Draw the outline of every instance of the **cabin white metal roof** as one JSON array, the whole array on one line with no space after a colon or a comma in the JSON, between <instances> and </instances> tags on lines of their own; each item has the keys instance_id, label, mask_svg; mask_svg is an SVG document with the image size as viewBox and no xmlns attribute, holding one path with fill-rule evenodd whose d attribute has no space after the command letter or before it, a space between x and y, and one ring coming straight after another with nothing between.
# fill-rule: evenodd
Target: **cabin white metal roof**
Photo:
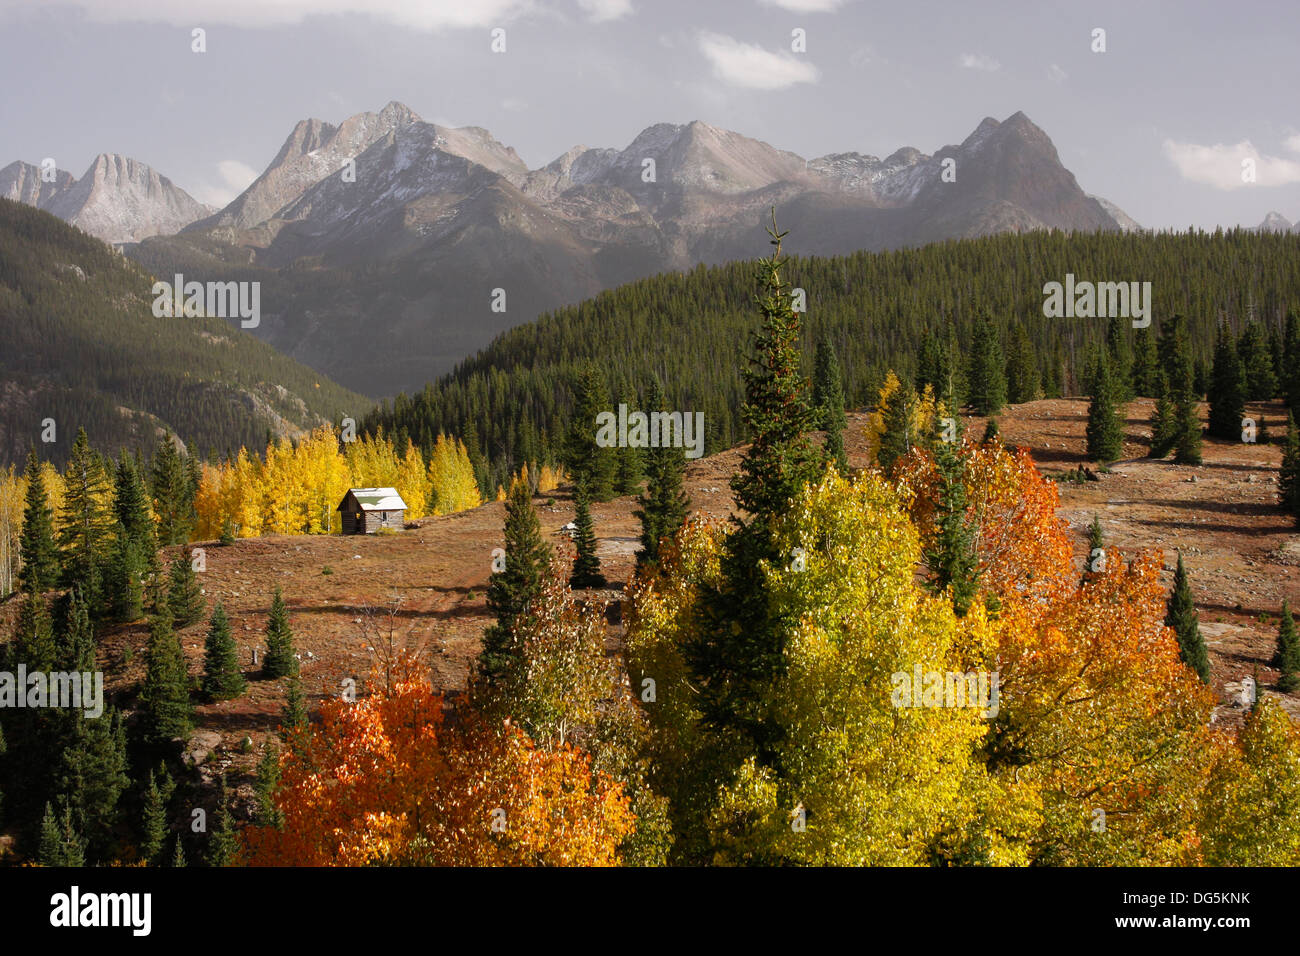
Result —
<instances>
[{"instance_id":1,"label":"cabin white metal roof","mask_svg":"<svg viewBox=\"0 0 1300 956\"><path fill-rule=\"evenodd\" d=\"M363 511L378 511L405 510L407 505L396 490L390 487L380 488L355 488L349 489L349 493L356 499ZM340 511L342 507L342 501L339 507Z\"/></svg>"}]
</instances>

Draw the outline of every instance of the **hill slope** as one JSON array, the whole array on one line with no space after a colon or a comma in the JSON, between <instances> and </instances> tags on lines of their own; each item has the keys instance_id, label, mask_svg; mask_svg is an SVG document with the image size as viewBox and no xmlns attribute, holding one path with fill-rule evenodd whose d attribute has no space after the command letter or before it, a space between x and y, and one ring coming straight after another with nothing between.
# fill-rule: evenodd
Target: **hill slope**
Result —
<instances>
[{"instance_id":1,"label":"hill slope","mask_svg":"<svg viewBox=\"0 0 1300 956\"><path fill-rule=\"evenodd\" d=\"M1237 330L1251 308L1274 329L1289 308L1300 309L1300 236L1238 232L1185 235L1107 232L1069 235L1059 232L996 236L884 253L792 259L783 274L789 286L806 289L808 310L803 327L804 356L810 363L817 340L828 339L838 351L850 404L870 404L887 369L912 379L925 332L944 336L950 323L964 343L979 307L987 307L1000 329L1004 348L1022 331L1032 345L1046 396L1078 393L1089 347L1102 344L1108 325L1106 318L1044 318L1042 285L1070 274L1093 281L1153 281L1152 333L1176 311L1187 315L1193 355L1208 360L1219 315L1225 315ZM670 409L705 412L707 453L735 445L742 437L738 411L743 400L740 354L757 317L753 303L757 270L753 263L735 263L638 281L509 331L420 393L382 406L365 422L367 428L402 429L420 444L430 444L441 430L473 439L494 464L494 485L523 461L546 458L546 437L563 435L571 410L570 379L583 362L595 362L614 395L634 396L652 371L664 380ZM766 243L754 245L750 255L767 253Z\"/></svg>"},{"instance_id":2,"label":"hill slope","mask_svg":"<svg viewBox=\"0 0 1300 956\"><path fill-rule=\"evenodd\" d=\"M152 276L99 242L49 214L15 202L0 199L0 332L6 345L0 353L0 465L22 458L29 443L39 443L44 418L56 420L57 443L43 446L43 454L61 464L79 427L84 426L99 450L151 446L166 428L194 447L218 453L264 442L266 431L287 436L348 414L361 415L369 403L219 318L156 318L152 313Z\"/></svg>"}]
</instances>

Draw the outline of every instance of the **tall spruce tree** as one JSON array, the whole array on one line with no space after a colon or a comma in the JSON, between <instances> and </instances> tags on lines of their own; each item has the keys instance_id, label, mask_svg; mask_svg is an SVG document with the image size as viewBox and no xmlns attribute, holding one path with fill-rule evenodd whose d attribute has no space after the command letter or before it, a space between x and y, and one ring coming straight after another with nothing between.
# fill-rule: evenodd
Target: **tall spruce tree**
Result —
<instances>
[{"instance_id":1,"label":"tall spruce tree","mask_svg":"<svg viewBox=\"0 0 1300 956\"><path fill-rule=\"evenodd\" d=\"M1300 419L1300 317L1294 310L1290 310L1287 315L1283 340L1284 372L1281 389L1291 413Z\"/></svg>"},{"instance_id":2,"label":"tall spruce tree","mask_svg":"<svg viewBox=\"0 0 1300 956\"><path fill-rule=\"evenodd\" d=\"M135 621L144 614L144 562L137 546L122 524L118 521L103 573L106 607L112 619L119 622Z\"/></svg>"},{"instance_id":3,"label":"tall spruce tree","mask_svg":"<svg viewBox=\"0 0 1300 956\"><path fill-rule=\"evenodd\" d=\"M593 500L606 501L613 497L617 466L616 449L614 445L598 443L597 415L617 411L611 406L604 378L594 365L587 364L580 369L573 384L574 406L564 450L564 465L572 480L585 480Z\"/></svg>"},{"instance_id":4,"label":"tall spruce tree","mask_svg":"<svg viewBox=\"0 0 1300 956\"><path fill-rule=\"evenodd\" d=\"M183 628L201 619L205 610L205 604L200 585L193 567L193 558L189 549L182 549L176 556L171 565L169 585L166 602L168 614L175 629Z\"/></svg>"},{"instance_id":5,"label":"tall spruce tree","mask_svg":"<svg viewBox=\"0 0 1300 956\"><path fill-rule=\"evenodd\" d=\"M1106 339L1106 353L1116 390L1117 401L1122 404L1132 400L1135 394L1133 390L1132 378L1133 358L1128 339L1128 320L1113 315L1108 321Z\"/></svg>"},{"instance_id":6,"label":"tall spruce tree","mask_svg":"<svg viewBox=\"0 0 1300 956\"><path fill-rule=\"evenodd\" d=\"M281 588L277 586L273 596L265 632L265 650L262 663L262 676L268 679L273 679L298 674L298 662L294 648L292 631Z\"/></svg>"},{"instance_id":7,"label":"tall spruce tree","mask_svg":"<svg viewBox=\"0 0 1300 956\"><path fill-rule=\"evenodd\" d=\"M178 450L171 435L167 434L160 440L154 455L151 478L154 511L157 516L157 536L159 544L165 546L186 543L196 522L194 500L197 489L192 470Z\"/></svg>"},{"instance_id":8,"label":"tall spruce tree","mask_svg":"<svg viewBox=\"0 0 1300 956\"><path fill-rule=\"evenodd\" d=\"M1187 388L1176 394L1174 405L1177 436L1174 448L1174 461L1179 464L1198 465L1202 464L1202 438L1197 397Z\"/></svg>"},{"instance_id":9,"label":"tall spruce tree","mask_svg":"<svg viewBox=\"0 0 1300 956\"><path fill-rule=\"evenodd\" d=\"M528 487L523 481L512 482L506 504L504 569L492 573L487 593L487 605L498 620L485 631L479 662L479 672L484 690L494 689L518 664L520 651L517 642L518 625L529 605L541 592L545 575L549 573L551 549L544 539Z\"/></svg>"},{"instance_id":10,"label":"tall spruce tree","mask_svg":"<svg viewBox=\"0 0 1300 956\"><path fill-rule=\"evenodd\" d=\"M1288 603L1285 599L1282 606L1275 653L1271 664L1280 671L1280 675L1276 687L1281 692L1288 693L1300 687L1300 638Z\"/></svg>"},{"instance_id":11,"label":"tall spruce tree","mask_svg":"<svg viewBox=\"0 0 1300 956\"><path fill-rule=\"evenodd\" d=\"M633 513L641 523L640 546L636 556L638 566L657 564L662 540L674 536L685 523L690 501L682 489L685 464L684 450L661 443L647 451L647 479L645 491L638 499L639 508ZM648 411L663 411L664 401L662 387L656 377L651 379L647 401Z\"/></svg>"},{"instance_id":12,"label":"tall spruce tree","mask_svg":"<svg viewBox=\"0 0 1300 956\"><path fill-rule=\"evenodd\" d=\"M1233 339L1224 322L1218 326L1209 393L1209 435L1223 440L1234 441L1239 439L1242 431L1242 420L1245 415L1245 394L1243 386L1243 370Z\"/></svg>"},{"instance_id":13,"label":"tall spruce tree","mask_svg":"<svg viewBox=\"0 0 1300 956\"><path fill-rule=\"evenodd\" d=\"M209 830L205 858L207 865L211 867L225 867L233 864L238 850L238 840L235 826L229 806L229 798L226 777L223 772L219 779L213 823Z\"/></svg>"},{"instance_id":14,"label":"tall spruce tree","mask_svg":"<svg viewBox=\"0 0 1300 956\"><path fill-rule=\"evenodd\" d=\"M1279 502L1284 511L1292 517L1300 527L1300 438L1294 413L1288 412L1287 432L1284 445L1279 478Z\"/></svg>"},{"instance_id":15,"label":"tall spruce tree","mask_svg":"<svg viewBox=\"0 0 1300 956\"><path fill-rule=\"evenodd\" d=\"M1197 674L1203 683L1209 683L1210 671L1207 649L1199 629L1197 612L1192 597L1188 575L1180 552L1174 581L1174 585L1167 603L1166 625L1175 631L1180 651L1180 659Z\"/></svg>"},{"instance_id":16,"label":"tall spruce tree","mask_svg":"<svg viewBox=\"0 0 1300 956\"><path fill-rule=\"evenodd\" d=\"M845 403L842 376L836 351L830 341L824 339L817 344L814 366L813 406L818 419L817 426L826 432L825 443L823 447L827 460L834 462L841 474L847 474L848 467L842 434L846 425ZM932 385L937 394L938 385Z\"/></svg>"},{"instance_id":17,"label":"tall spruce tree","mask_svg":"<svg viewBox=\"0 0 1300 956\"><path fill-rule=\"evenodd\" d=\"M33 446L28 453L25 472L26 487L23 523L19 544L23 564L18 576L21 587L27 591L43 592L55 586L59 576L58 547L55 539L53 511L50 507L40 464Z\"/></svg>"},{"instance_id":18,"label":"tall spruce tree","mask_svg":"<svg viewBox=\"0 0 1300 956\"><path fill-rule=\"evenodd\" d=\"M148 783L142 804L140 856L145 863L152 866L161 866L166 839L169 831L168 820L168 807L175 786L164 764L160 763L157 775L151 768L148 778Z\"/></svg>"},{"instance_id":19,"label":"tall spruce tree","mask_svg":"<svg viewBox=\"0 0 1300 956\"><path fill-rule=\"evenodd\" d=\"M1268 401L1278 393L1278 386L1267 336L1260 322L1252 320L1245 325L1238 340L1237 349L1242 366L1245 397L1246 401Z\"/></svg>"},{"instance_id":20,"label":"tall spruce tree","mask_svg":"<svg viewBox=\"0 0 1300 956\"><path fill-rule=\"evenodd\" d=\"M173 738L186 736L191 728L192 710L189 691L190 681L184 652L168 618L160 616L153 620L146 655L146 676L141 694L139 711L141 736L147 746L165 747Z\"/></svg>"},{"instance_id":21,"label":"tall spruce tree","mask_svg":"<svg viewBox=\"0 0 1300 956\"><path fill-rule=\"evenodd\" d=\"M922 554L930 575L931 588L937 593L949 593L956 615L965 617L973 601L978 587L978 565L975 530L969 517L965 478L965 461L957 447L957 441L944 441L936 434L933 446L938 483L936 489L934 522L936 533L931 544Z\"/></svg>"},{"instance_id":22,"label":"tall spruce tree","mask_svg":"<svg viewBox=\"0 0 1300 956\"><path fill-rule=\"evenodd\" d=\"M1038 398L1041 380L1031 340L1023 324L1017 324L1014 328L1008 348L1005 372L1007 402L1014 405L1033 401Z\"/></svg>"},{"instance_id":23,"label":"tall spruce tree","mask_svg":"<svg viewBox=\"0 0 1300 956\"><path fill-rule=\"evenodd\" d=\"M1144 327L1134 330L1134 335L1130 376L1131 392L1134 396L1154 397L1158 394L1160 387L1157 377L1158 365L1155 345L1149 328Z\"/></svg>"},{"instance_id":24,"label":"tall spruce tree","mask_svg":"<svg viewBox=\"0 0 1300 956\"><path fill-rule=\"evenodd\" d=\"M575 491L575 535L576 555L570 578L570 586L575 589L598 588L605 586L606 580L600 569L600 562L596 552L596 539L589 504L589 498L584 482L579 482Z\"/></svg>"},{"instance_id":25,"label":"tall spruce tree","mask_svg":"<svg viewBox=\"0 0 1300 956\"><path fill-rule=\"evenodd\" d=\"M259 825L279 828L283 826L284 814L275 801L280 779L279 750L272 739L268 741L263 754L258 763L255 785L257 821Z\"/></svg>"},{"instance_id":26,"label":"tall spruce tree","mask_svg":"<svg viewBox=\"0 0 1300 956\"><path fill-rule=\"evenodd\" d=\"M1094 377L1093 390L1086 429L1087 455L1091 460L1104 463L1116 460L1123 454L1123 422L1117 383L1111 370L1109 356L1103 352L1099 357Z\"/></svg>"},{"instance_id":27,"label":"tall spruce tree","mask_svg":"<svg viewBox=\"0 0 1300 956\"><path fill-rule=\"evenodd\" d=\"M77 830L71 809L63 806L61 814L56 815L50 803L46 803L44 817L41 824L37 858L41 866L79 868L85 865L85 841Z\"/></svg>"},{"instance_id":28,"label":"tall spruce tree","mask_svg":"<svg viewBox=\"0 0 1300 956\"><path fill-rule=\"evenodd\" d=\"M282 735L287 739L300 732L308 725L309 718L300 679L296 672L289 677L286 683L286 697L281 716Z\"/></svg>"},{"instance_id":29,"label":"tall spruce tree","mask_svg":"<svg viewBox=\"0 0 1300 956\"><path fill-rule=\"evenodd\" d=\"M1165 458L1172 449L1178 440L1178 424L1175 405L1169 394L1169 389L1163 372L1157 372L1157 396L1152 419L1152 440L1149 455L1154 458Z\"/></svg>"},{"instance_id":30,"label":"tall spruce tree","mask_svg":"<svg viewBox=\"0 0 1300 956\"><path fill-rule=\"evenodd\" d=\"M113 857L112 850L117 841L116 829L120 814L120 797L131 782L127 772L127 747L125 731L119 711L107 706L97 718L91 718L76 710L62 712L57 778L54 792L58 801L68 808L88 854L98 862L109 862Z\"/></svg>"},{"instance_id":31,"label":"tall spruce tree","mask_svg":"<svg viewBox=\"0 0 1300 956\"><path fill-rule=\"evenodd\" d=\"M763 564L779 559L772 538L772 522L786 510L805 485L819 477L823 458L807 435L813 423L807 384L800 373L800 321L780 273L786 263L780 246L786 233L779 232L774 221L768 231L775 251L760 264L758 304L762 318L744 376L747 397L740 414L752 441L731 484L737 511L722 554L720 586L703 586L700 597L701 630L684 651L694 684L699 689L703 718L710 726L733 729L752 740L759 760L770 765L779 733L763 703L770 683L783 670L785 640L790 625L771 614Z\"/></svg>"},{"instance_id":32,"label":"tall spruce tree","mask_svg":"<svg viewBox=\"0 0 1300 956\"><path fill-rule=\"evenodd\" d=\"M235 698L244 693L247 687L240 665L237 648L231 632L227 615L221 602L217 600L209 620L209 629L206 637L204 671L201 687L211 700L223 700Z\"/></svg>"},{"instance_id":33,"label":"tall spruce tree","mask_svg":"<svg viewBox=\"0 0 1300 956\"><path fill-rule=\"evenodd\" d=\"M975 319L967 372L967 398L975 413L982 416L997 414L1006 403L1007 387L1002 349L997 328L991 316L985 312Z\"/></svg>"}]
</instances>

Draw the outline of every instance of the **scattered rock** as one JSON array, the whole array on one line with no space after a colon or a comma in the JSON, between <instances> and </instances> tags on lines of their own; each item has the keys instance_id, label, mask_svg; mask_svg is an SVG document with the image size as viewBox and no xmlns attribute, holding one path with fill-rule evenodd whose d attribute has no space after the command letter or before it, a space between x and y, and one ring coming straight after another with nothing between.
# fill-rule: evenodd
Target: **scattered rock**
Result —
<instances>
[{"instance_id":1,"label":"scattered rock","mask_svg":"<svg viewBox=\"0 0 1300 956\"><path fill-rule=\"evenodd\" d=\"M213 731L198 730L191 734L186 744L182 759L187 766L195 767L203 764L209 757L214 749L220 745L222 739L220 734Z\"/></svg>"}]
</instances>

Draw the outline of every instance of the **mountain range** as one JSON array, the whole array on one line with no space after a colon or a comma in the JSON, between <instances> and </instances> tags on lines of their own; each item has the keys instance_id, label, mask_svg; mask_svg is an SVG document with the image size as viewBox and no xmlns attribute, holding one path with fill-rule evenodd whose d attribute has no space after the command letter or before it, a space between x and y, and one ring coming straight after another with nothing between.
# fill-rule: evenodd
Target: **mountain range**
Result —
<instances>
[{"instance_id":1,"label":"mountain range","mask_svg":"<svg viewBox=\"0 0 1300 956\"><path fill-rule=\"evenodd\" d=\"M650 125L624 149L575 147L539 169L532 169L481 127L449 128L425 121L396 101L378 112L354 115L337 126L317 119L299 121L262 174L224 209L210 211L145 165L102 155L80 181L65 174L42 184L37 167L15 163L0 172L0 194L39 206L109 241L125 243L125 251L157 276L185 275L186 279L261 281L263 320L253 334L350 388L375 397L414 390L487 344L496 334L559 307L644 276L761 255L768 249L763 227L773 206L792 253L826 255L914 246L946 239L1039 229L1091 232L1138 228L1117 206L1083 192L1045 133L1019 111L1001 122L987 117L963 141L928 155L906 146L883 158L849 151L810 159L702 122Z\"/></svg>"},{"instance_id":2,"label":"mountain range","mask_svg":"<svg viewBox=\"0 0 1300 956\"><path fill-rule=\"evenodd\" d=\"M52 165L44 175L41 167L18 160L0 170L0 197L25 203L47 211L90 234L112 244L133 243L152 236L172 234L212 212L211 208L201 203L144 163L116 154L107 153L97 156L80 180Z\"/></svg>"}]
</instances>

